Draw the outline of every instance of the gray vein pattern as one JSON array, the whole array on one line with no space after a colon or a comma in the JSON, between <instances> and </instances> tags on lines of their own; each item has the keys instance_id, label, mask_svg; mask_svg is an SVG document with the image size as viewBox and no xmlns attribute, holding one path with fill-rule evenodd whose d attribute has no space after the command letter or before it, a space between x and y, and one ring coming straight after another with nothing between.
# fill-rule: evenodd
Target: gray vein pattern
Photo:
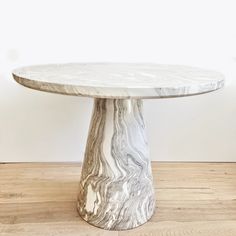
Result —
<instances>
[{"instance_id":1,"label":"gray vein pattern","mask_svg":"<svg viewBox=\"0 0 236 236\"><path fill-rule=\"evenodd\" d=\"M93 111L87 143L85 155L79 187L78 202L78 212L83 219L91 224L104 229L117 230L124 230L136 227L148 221L154 213L155 205L155 199L154 192L147 140L145 130L145 125L142 113L142 100L134 99L95 99Z\"/></svg>"},{"instance_id":2,"label":"gray vein pattern","mask_svg":"<svg viewBox=\"0 0 236 236\"><path fill-rule=\"evenodd\" d=\"M224 86L224 77L221 73L209 70L187 66L173 65L144 64L122 63L72 63L70 64L55 64L32 66L20 68L13 71L14 79L19 83L27 87L38 90L56 93L79 96L84 96L100 98L159 98L187 96L209 92L219 89Z\"/></svg>"}]
</instances>

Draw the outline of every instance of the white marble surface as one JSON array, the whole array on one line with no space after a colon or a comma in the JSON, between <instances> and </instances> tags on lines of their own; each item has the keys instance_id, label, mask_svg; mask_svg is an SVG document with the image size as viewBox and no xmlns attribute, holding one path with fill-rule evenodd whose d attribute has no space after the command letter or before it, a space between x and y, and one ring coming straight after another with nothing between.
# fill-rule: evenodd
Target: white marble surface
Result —
<instances>
[{"instance_id":1,"label":"white marble surface","mask_svg":"<svg viewBox=\"0 0 236 236\"><path fill-rule=\"evenodd\" d=\"M224 86L224 77L219 73L190 67L171 65L139 64L62 64L60 65L46 65L25 67L13 71L13 75L16 81L25 86L38 90L71 95L95 97L93 114L92 116L79 188L78 203L78 211L82 218L91 224L104 229L119 230L131 229L144 223L150 219L155 209L155 196L152 184L152 176L142 110L142 98L156 98L186 96L214 91Z\"/></svg>"},{"instance_id":2,"label":"white marble surface","mask_svg":"<svg viewBox=\"0 0 236 236\"><path fill-rule=\"evenodd\" d=\"M89 63L79 64L74 63L72 64L55 64L32 66L20 68L13 71L14 79L19 83L25 86L38 90L64 94L102 98L153 98L172 97L185 96L204 93L216 90L224 86L224 78L222 74L217 72L203 69L185 66L173 65L144 64L100 63Z\"/></svg>"},{"instance_id":3,"label":"white marble surface","mask_svg":"<svg viewBox=\"0 0 236 236\"><path fill-rule=\"evenodd\" d=\"M143 117L143 112L142 100L138 99L95 99L93 112L91 121L83 165L79 187L78 202L78 212L83 219L91 224L104 229L119 230L130 229L141 225L149 220L153 214L155 209L155 195L152 180L152 175L148 144L146 136L145 123Z\"/></svg>"}]
</instances>

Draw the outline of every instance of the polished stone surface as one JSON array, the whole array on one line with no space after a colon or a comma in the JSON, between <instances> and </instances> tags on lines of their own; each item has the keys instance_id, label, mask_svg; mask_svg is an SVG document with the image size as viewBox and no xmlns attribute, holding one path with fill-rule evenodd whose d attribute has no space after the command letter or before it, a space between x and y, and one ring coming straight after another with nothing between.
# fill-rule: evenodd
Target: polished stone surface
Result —
<instances>
[{"instance_id":1,"label":"polished stone surface","mask_svg":"<svg viewBox=\"0 0 236 236\"><path fill-rule=\"evenodd\" d=\"M134 228L146 222L153 215L155 207L155 201L148 145L142 111L142 100L132 99L95 99L94 106L87 143L81 178L79 187L78 206L78 211L82 218L91 224L104 229L121 230Z\"/></svg>"},{"instance_id":2,"label":"polished stone surface","mask_svg":"<svg viewBox=\"0 0 236 236\"><path fill-rule=\"evenodd\" d=\"M148 146L142 110L142 98L163 98L195 95L213 91L224 86L224 78L220 73L191 67L172 65L138 64L68 64L33 66L13 70L14 79L24 86L38 90L70 95L94 97L94 108L90 126L85 155L79 187L78 202L78 211L81 217L89 223L101 228L115 230L124 230L136 227L148 221L154 213L155 201L150 164Z\"/></svg>"},{"instance_id":3,"label":"polished stone surface","mask_svg":"<svg viewBox=\"0 0 236 236\"><path fill-rule=\"evenodd\" d=\"M86 64L60 64L48 65L32 66L20 68L13 71L13 75L16 81L23 85L34 89L51 92L72 95L93 97L102 98L156 98L171 97L186 96L204 93L216 90L222 87L224 83L223 77L220 73L208 70L186 66L172 65L142 64L101 63L90 63Z\"/></svg>"}]
</instances>

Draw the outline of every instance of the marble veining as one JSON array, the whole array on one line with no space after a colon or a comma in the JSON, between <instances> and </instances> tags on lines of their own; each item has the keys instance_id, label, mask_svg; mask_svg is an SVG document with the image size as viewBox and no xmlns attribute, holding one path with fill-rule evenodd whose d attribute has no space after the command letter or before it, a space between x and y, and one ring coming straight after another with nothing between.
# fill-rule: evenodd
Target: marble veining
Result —
<instances>
[{"instance_id":1,"label":"marble veining","mask_svg":"<svg viewBox=\"0 0 236 236\"><path fill-rule=\"evenodd\" d=\"M174 65L140 64L104 63L80 63L70 64L54 64L24 67L13 71L14 80L27 87L39 90L70 95L83 96L102 98L156 98L171 97L186 96L214 91L220 88L224 85L224 79L222 74L217 72L193 67Z\"/></svg>"},{"instance_id":2,"label":"marble veining","mask_svg":"<svg viewBox=\"0 0 236 236\"><path fill-rule=\"evenodd\" d=\"M127 100L111 99L95 99L93 112L82 171L82 174L79 186L78 207L78 211L82 218L91 224L105 229L120 230L128 229L136 227L144 223L151 217L154 212L155 206L155 201L148 147L145 130L145 126L142 113L142 101L131 99Z\"/></svg>"},{"instance_id":3,"label":"marble veining","mask_svg":"<svg viewBox=\"0 0 236 236\"><path fill-rule=\"evenodd\" d=\"M62 64L31 66L17 69L13 71L13 77L19 83L27 87L38 90L69 95L94 97L94 107L87 142L81 177L79 184L78 203L78 211L81 217L90 224L104 229L115 230L124 230L136 227L148 221L154 212L155 206L155 196L152 181L152 175L142 110L142 99L151 98L163 98L187 96L209 92L219 89L224 86L224 78L222 74L213 71L191 67L174 65L104 63L91 63L77 64Z\"/></svg>"}]
</instances>

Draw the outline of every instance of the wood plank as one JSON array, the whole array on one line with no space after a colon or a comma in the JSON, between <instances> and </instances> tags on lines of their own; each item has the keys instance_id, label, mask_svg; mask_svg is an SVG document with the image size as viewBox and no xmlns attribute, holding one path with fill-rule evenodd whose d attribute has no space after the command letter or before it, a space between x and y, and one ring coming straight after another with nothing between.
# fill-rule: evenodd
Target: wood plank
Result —
<instances>
[{"instance_id":1,"label":"wood plank","mask_svg":"<svg viewBox=\"0 0 236 236\"><path fill-rule=\"evenodd\" d=\"M119 232L118 236L236 236L236 225L235 221L219 221L211 222L213 221L195 222L183 222L167 221L165 222L149 222L135 229L127 231Z\"/></svg>"},{"instance_id":2,"label":"wood plank","mask_svg":"<svg viewBox=\"0 0 236 236\"><path fill-rule=\"evenodd\" d=\"M43 223L24 223L12 225L1 225L0 223L0 235L3 236L79 236L90 236L88 235L95 236L118 236L119 232L103 230L96 227L93 227L84 221L79 221L79 224L77 221L73 222L65 222L61 221L63 222Z\"/></svg>"},{"instance_id":3,"label":"wood plank","mask_svg":"<svg viewBox=\"0 0 236 236\"><path fill-rule=\"evenodd\" d=\"M78 216L76 209L77 188L81 169L81 165L74 163L30 163L0 164L0 236L57 235L61 235L65 236L70 235L138 235L143 236L164 235L202 235L220 235L225 236L232 235L236 235L236 163L156 163L152 163L155 189L156 190L157 204L156 212L148 223L133 230L119 232L102 230L89 225Z\"/></svg>"}]
</instances>

